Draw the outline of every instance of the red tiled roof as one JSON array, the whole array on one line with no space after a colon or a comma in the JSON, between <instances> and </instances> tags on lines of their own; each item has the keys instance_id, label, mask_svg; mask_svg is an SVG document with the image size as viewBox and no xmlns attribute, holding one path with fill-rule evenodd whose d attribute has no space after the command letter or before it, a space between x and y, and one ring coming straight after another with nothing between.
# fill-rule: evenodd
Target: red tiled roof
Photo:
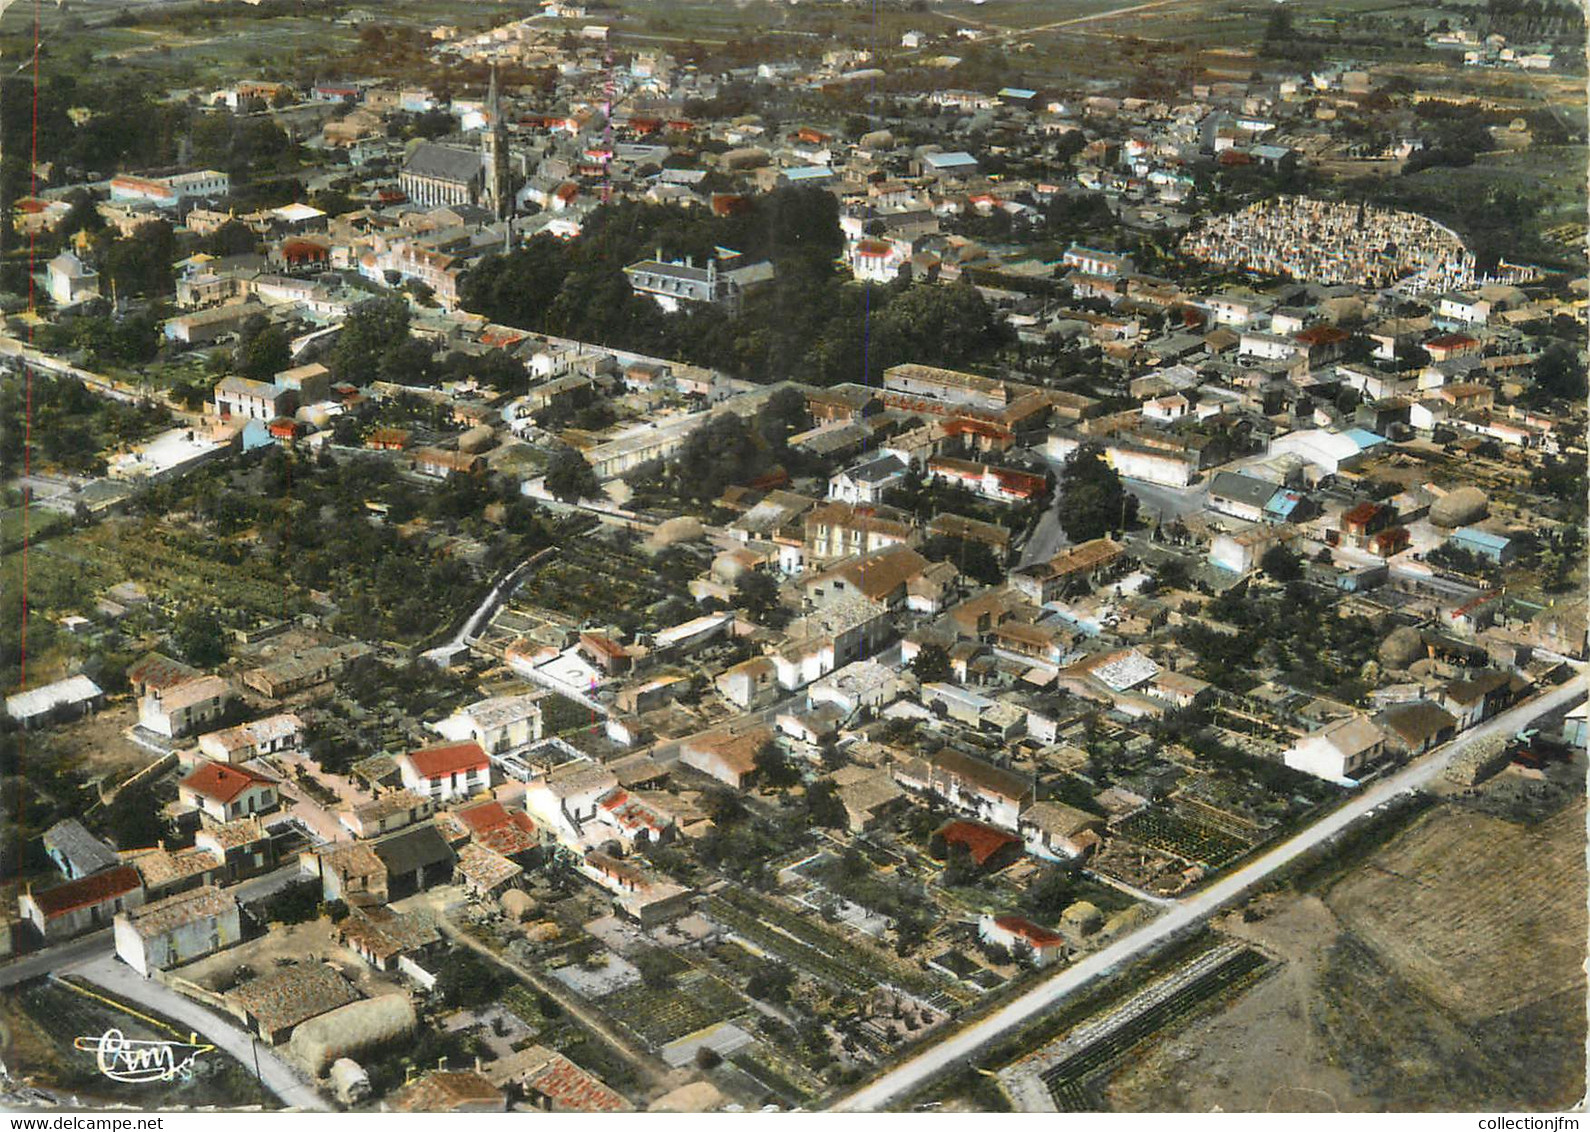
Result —
<instances>
[{"instance_id":1,"label":"red tiled roof","mask_svg":"<svg viewBox=\"0 0 1590 1132\"><path fill-rule=\"evenodd\" d=\"M473 741L437 746L410 753L406 756L419 774L427 778L438 778L457 772L482 768L489 765L488 757L482 748Z\"/></svg>"},{"instance_id":2,"label":"red tiled roof","mask_svg":"<svg viewBox=\"0 0 1590 1132\"><path fill-rule=\"evenodd\" d=\"M1439 349L1448 349L1478 346L1480 341L1472 337L1458 333L1453 333L1433 339L1424 344L1428 347L1435 347Z\"/></svg>"},{"instance_id":3,"label":"red tiled roof","mask_svg":"<svg viewBox=\"0 0 1590 1132\"><path fill-rule=\"evenodd\" d=\"M76 910L104 903L142 886L142 881L136 869L126 864L57 886L51 889L30 893L32 900L47 919L52 919Z\"/></svg>"},{"instance_id":4,"label":"red tiled roof","mask_svg":"<svg viewBox=\"0 0 1590 1132\"><path fill-rule=\"evenodd\" d=\"M974 863L980 867L1005 848L1019 843L1019 837L980 823L963 820L953 820L939 829L939 835L943 837L948 845L966 845Z\"/></svg>"},{"instance_id":5,"label":"red tiled roof","mask_svg":"<svg viewBox=\"0 0 1590 1132\"><path fill-rule=\"evenodd\" d=\"M475 833L479 833L506 825L511 821L510 816L500 802L488 801L456 811L456 816Z\"/></svg>"},{"instance_id":6,"label":"red tiled roof","mask_svg":"<svg viewBox=\"0 0 1590 1132\"><path fill-rule=\"evenodd\" d=\"M995 918L994 923L1003 930L1019 936L1035 947L1053 946L1064 943L1064 938L1057 933L1033 923L1022 917L1011 915L1003 915Z\"/></svg>"},{"instance_id":7,"label":"red tiled roof","mask_svg":"<svg viewBox=\"0 0 1590 1132\"><path fill-rule=\"evenodd\" d=\"M1351 337L1348 333L1336 327L1328 325L1318 325L1302 331L1294 336L1294 340L1303 345L1325 345L1344 341Z\"/></svg>"},{"instance_id":8,"label":"red tiled roof","mask_svg":"<svg viewBox=\"0 0 1590 1132\"><path fill-rule=\"evenodd\" d=\"M1367 501L1357 505L1344 514L1342 518L1344 525L1362 526L1372 521L1380 514L1383 509L1382 504Z\"/></svg>"},{"instance_id":9,"label":"red tiled roof","mask_svg":"<svg viewBox=\"0 0 1590 1132\"><path fill-rule=\"evenodd\" d=\"M189 789L203 796L225 804L230 802L252 785L275 785L276 780L239 766L227 765L207 761L202 763L180 782L179 786Z\"/></svg>"}]
</instances>

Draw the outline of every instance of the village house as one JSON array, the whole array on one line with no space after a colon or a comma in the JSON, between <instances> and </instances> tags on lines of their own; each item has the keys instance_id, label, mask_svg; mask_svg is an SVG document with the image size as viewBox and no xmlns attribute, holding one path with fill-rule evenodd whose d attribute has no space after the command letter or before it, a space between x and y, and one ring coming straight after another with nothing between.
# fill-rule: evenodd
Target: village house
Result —
<instances>
[{"instance_id":1,"label":"village house","mask_svg":"<svg viewBox=\"0 0 1590 1132\"><path fill-rule=\"evenodd\" d=\"M1068 948L1063 937L1020 916L983 914L978 921L979 938L986 943L1003 947L1012 955L1026 960L1040 968L1051 966L1065 957Z\"/></svg>"},{"instance_id":2,"label":"village house","mask_svg":"<svg viewBox=\"0 0 1590 1132\"><path fill-rule=\"evenodd\" d=\"M716 731L700 734L682 742L679 749L679 761L736 789L742 789L756 774L759 754L774 742L772 731L764 727L755 727L737 734L732 731Z\"/></svg>"},{"instance_id":3,"label":"village house","mask_svg":"<svg viewBox=\"0 0 1590 1132\"><path fill-rule=\"evenodd\" d=\"M291 416L297 404L297 393L275 384L232 375L224 378L215 386L213 396L216 415L224 419L237 417L268 422L280 417Z\"/></svg>"},{"instance_id":4,"label":"village house","mask_svg":"<svg viewBox=\"0 0 1590 1132\"><path fill-rule=\"evenodd\" d=\"M214 761L233 764L242 763L263 755L299 749L304 733L304 725L299 717L290 713L281 713L229 728L201 735L198 741L199 752Z\"/></svg>"},{"instance_id":5,"label":"village house","mask_svg":"<svg viewBox=\"0 0 1590 1132\"><path fill-rule=\"evenodd\" d=\"M396 759L403 786L417 795L441 801L470 797L490 786L490 759L478 742L468 741L445 744L403 754Z\"/></svg>"},{"instance_id":6,"label":"village house","mask_svg":"<svg viewBox=\"0 0 1590 1132\"><path fill-rule=\"evenodd\" d=\"M517 695L497 696L475 702L461 708L438 728L447 737L461 740L467 737L489 754L500 755L526 747L542 738L544 727L541 702L548 696L544 691Z\"/></svg>"},{"instance_id":7,"label":"village house","mask_svg":"<svg viewBox=\"0 0 1590 1132\"><path fill-rule=\"evenodd\" d=\"M207 824L195 832L193 849L197 852L209 854L220 866L218 879L230 883L267 871L276 865L275 841L257 817L243 817L228 822Z\"/></svg>"},{"instance_id":8,"label":"village house","mask_svg":"<svg viewBox=\"0 0 1590 1132\"><path fill-rule=\"evenodd\" d=\"M860 594L847 594L833 596L818 610L794 621L786 628L786 638L771 655L780 686L788 690L799 688L852 661L872 655L882 644L891 630L887 607Z\"/></svg>"},{"instance_id":9,"label":"village house","mask_svg":"<svg viewBox=\"0 0 1590 1132\"><path fill-rule=\"evenodd\" d=\"M780 686L777 680L777 667L771 658L759 655L730 667L716 677L713 683L722 696L741 710L746 710L774 699Z\"/></svg>"},{"instance_id":10,"label":"village house","mask_svg":"<svg viewBox=\"0 0 1590 1132\"><path fill-rule=\"evenodd\" d=\"M1019 816L1018 831L1025 840L1027 850L1035 856L1061 861L1081 857L1100 844L1104 831L1104 819L1065 804L1053 801L1042 801L1029 806Z\"/></svg>"},{"instance_id":11,"label":"village house","mask_svg":"<svg viewBox=\"0 0 1590 1132\"><path fill-rule=\"evenodd\" d=\"M35 891L30 885L16 898L19 915L37 931L47 945L108 925L117 913L143 904L145 897L142 879L135 869L127 865L120 865L49 889Z\"/></svg>"},{"instance_id":12,"label":"village house","mask_svg":"<svg viewBox=\"0 0 1590 1132\"><path fill-rule=\"evenodd\" d=\"M1029 778L946 746L926 760L909 760L893 765L895 780L906 789L938 795L950 804L1002 829L1017 830L1021 813L1034 802L1034 785Z\"/></svg>"},{"instance_id":13,"label":"village house","mask_svg":"<svg viewBox=\"0 0 1590 1132\"><path fill-rule=\"evenodd\" d=\"M233 697L232 689L220 676L200 676L162 688L150 686L139 700L139 726L157 735L172 739L183 737L222 717Z\"/></svg>"},{"instance_id":14,"label":"village house","mask_svg":"<svg viewBox=\"0 0 1590 1132\"><path fill-rule=\"evenodd\" d=\"M1385 752L1386 736L1368 717L1356 715L1347 717L1313 731L1299 739L1284 754L1284 761L1287 766L1329 781L1345 784L1353 782L1352 777Z\"/></svg>"},{"instance_id":15,"label":"village house","mask_svg":"<svg viewBox=\"0 0 1590 1132\"><path fill-rule=\"evenodd\" d=\"M74 880L113 868L120 863L120 858L109 846L94 836L75 818L67 818L54 824L43 833L42 842L46 854L69 880Z\"/></svg>"},{"instance_id":16,"label":"village house","mask_svg":"<svg viewBox=\"0 0 1590 1132\"><path fill-rule=\"evenodd\" d=\"M1099 538L1067 548L1045 562L1032 564L1012 571L1009 577L1011 588L1039 606L1061 598L1074 582L1090 586L1098 582L1120 559L1124 553L1122 547L1109 538Z\"/></svg>"},{"instance_id":17,"label":"village house","mask_svg":"<svg viewBox=\"0 0 1590 1132\"><path fill-rule=\"evenodd\" d=\"M225 823L241 817L270 812L279 804L278 784L276 780L243 767L204 761L178 783L179 800L184 807L198 811L209 820Z\"/></svg>"},{"instance_id":18,"label":"village house","mask_svg":"<svg viewBox=\"0 0 1590 1132\"><path fill-rule=\"evenodd\" d=\"M397 789L388 791L338 814L339 823L357 838L373 838L401 829L430 817L436 810L438 802L407 789Z\"/></svg>"},{"instance_id":19,"label":"village house","mask_svg":"<svg viewBox=\"0 0 1590 1132\"><path fill-rule=\"evenodd\" d=\"M203 886L117 913L114 920L115 954L144 977L203 957L239 943L242 939L239 906L234 896L214 886Z\"/></svg>"},{"instance_id":20,"label":"village house","mask_svg":"<svg viewBox=\"0 0 1590 1132\"><path fill-rule=\"evenodd\" d=\"M287 1040L298 1025L359 999L359 991L330 964L306 958L285 968L248 980L226 994L234 1010L267 1045L275 1045Z\"/></svg>"},{"instance_id":21,"label":"village house","mask_svg":"<svg viewBox=\"0 0 1590 1132\"><path fill-rule=\"evenodd\" d=\"M104 702L104 691L86 675L79 674L54 682L10 695L6 699L7 714L25 729L43 726L53 722L87 715Z\"/></svg>"},{"instance_id":22,"label":"village house","mask_svg":"<svg viewBox=\"0 0 1590 1132\"><path fill-rule=\"evenodd\" d=\"M348 914L333 928L339 941L375 969L381 971L407 970L418 959L440 942L442 937L433 919L423 912L400 913L385 905L352 904Z\"/></svg>"}]
</instances>

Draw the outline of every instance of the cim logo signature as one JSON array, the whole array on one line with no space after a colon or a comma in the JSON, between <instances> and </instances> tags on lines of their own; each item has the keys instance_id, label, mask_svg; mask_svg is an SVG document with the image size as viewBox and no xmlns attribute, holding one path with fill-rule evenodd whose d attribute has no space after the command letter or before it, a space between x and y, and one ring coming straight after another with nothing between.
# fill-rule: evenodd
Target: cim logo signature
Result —
<instances>
[{"instance_id":1,"label":"cim logo signature","mask_svg":"<svg viewBox=\"0 0 1590 1132\"><path fill-rule=\"evenodd\" d=\"M94 1053L100 1073L110 1080L125 1083L167 1082L190 1079L198 1056L216 1049L213 1045L199 1042L197 1034L190 1033L190 1042L128 1039L120 1030L113 1028L96 1037L77 1037L74 1041L74 1049Z\"/></svg>"}]
</instances>

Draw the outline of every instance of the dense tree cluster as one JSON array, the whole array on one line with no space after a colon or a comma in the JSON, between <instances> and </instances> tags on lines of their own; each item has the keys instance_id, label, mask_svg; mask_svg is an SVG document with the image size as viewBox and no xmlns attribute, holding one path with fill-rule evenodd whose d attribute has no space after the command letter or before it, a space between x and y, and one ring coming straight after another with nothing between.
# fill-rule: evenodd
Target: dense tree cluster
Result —
<instances>
[{"instance_id":1,"label":"dense tree cluster","mask_svg":"<svg viewBox=\"0 0 1590 1132\"><path fill-rule=\"evenodd\" d=\"M1138 500L1126 490L1119 475L1106 461L1096 446L1084 445L1067 457L1061 481L1058 506L1061 525L1068 537L1078 542L1105 536L1111 532L1129 529L1137 522Z\"/></svg>"},{"instance_id":2,"label":"dense tree cluster","mask_svg":"<svg viewBox=\"0 0 1590 1132\"><path fill-rule=\"evenodd\" d=\"M506 256L489 257L465 276L461 288L463 306L500 322L712 366L755 380L795 378L820 384L875 380L888 365L920 359L951 366L984 361L1011 343L1011 333L971 286L920 287L858 285L834 265L842 244L835 198L819 189L782 189L756 198L738 215L705 218L675 207L626 202L601 208L587 222L582 238L567 243L541 236ZM748 297L738 318L714 307L665 314L650 299L633 293L621 268L656 254L705 262L720 247L735 248L750 262L771 259L777 271L773 282Z\"/></svg>"}]
</instances>

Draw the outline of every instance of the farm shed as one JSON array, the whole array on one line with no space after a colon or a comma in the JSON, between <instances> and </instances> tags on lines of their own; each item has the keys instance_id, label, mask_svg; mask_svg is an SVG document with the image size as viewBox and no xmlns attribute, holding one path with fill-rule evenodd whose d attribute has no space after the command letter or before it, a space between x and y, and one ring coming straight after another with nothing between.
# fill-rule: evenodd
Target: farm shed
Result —
<instances>
[{"instance_id":1,"label":"farm shed","mask_svg":"<svg viewBox=\"0 0 1590 1132\"><path fill-rule=\"evenodd\" d=\"M411 1035L418 1025L417 1014L409 997L401 992L347 1004L303 1023L292 1035L291 1048L300 1061L318 1077L333 1062L362 1054Z\"/></svg>"}]
</instances>

